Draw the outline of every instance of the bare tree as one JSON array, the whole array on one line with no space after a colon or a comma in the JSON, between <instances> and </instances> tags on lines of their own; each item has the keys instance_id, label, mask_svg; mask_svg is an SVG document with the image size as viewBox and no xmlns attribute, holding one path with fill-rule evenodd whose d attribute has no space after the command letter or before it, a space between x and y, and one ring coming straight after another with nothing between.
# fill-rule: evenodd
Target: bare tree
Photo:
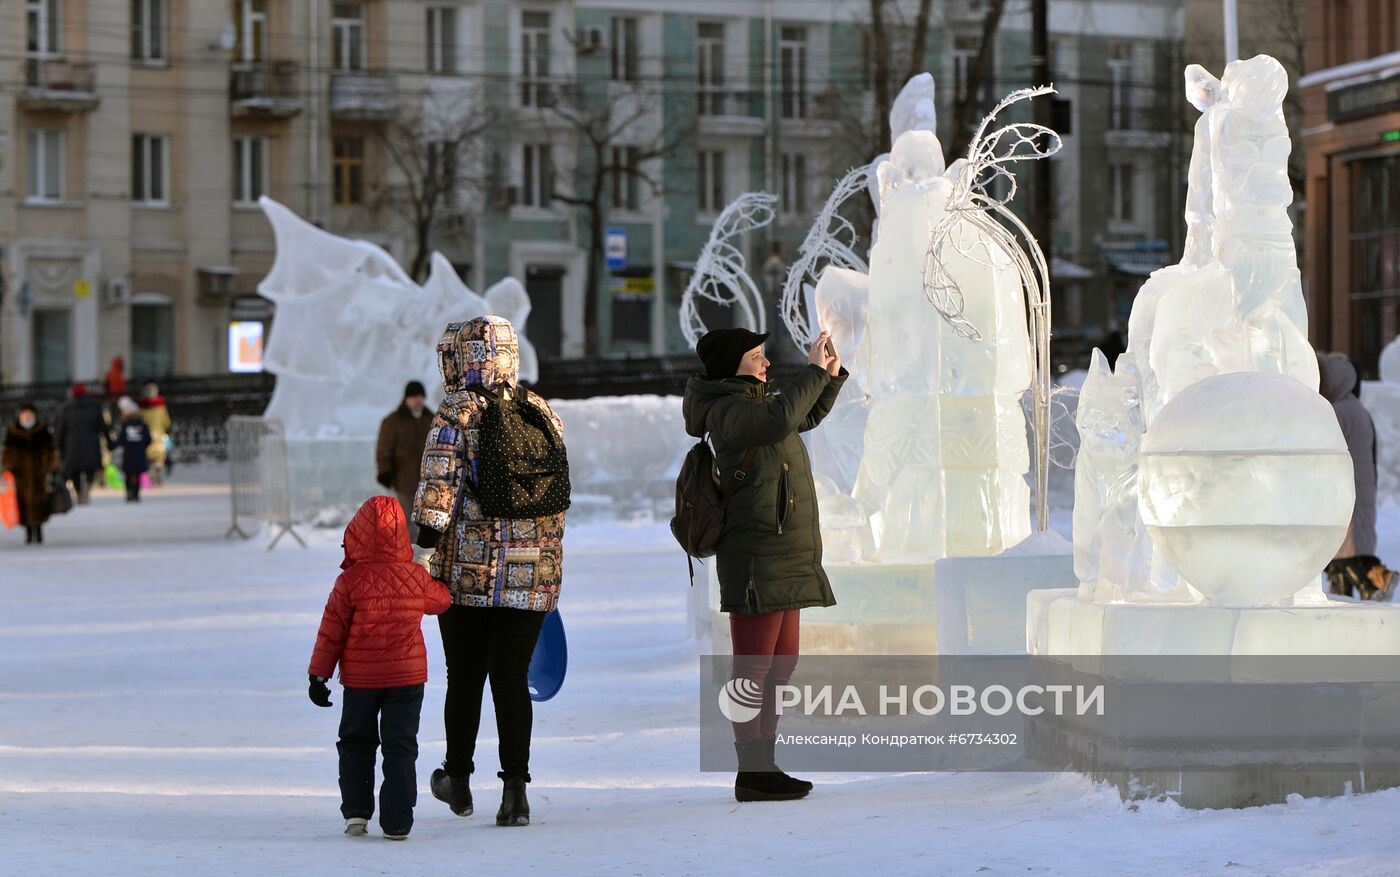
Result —
<instances>
[{"instance_id":1,"label":"bare tree","mask_svg":"<svg viewBox=\"0 0 1400 877\"><path fill-rule=\"evenodd\" d=\"M846 137L858 161L867 161L874 156L889 151L891 144L887 120L895 98L908 80L927 69L926 56L934 30L932 18L933 0L918 0L911 16L907 11L908 4L895 0L868 0L867 19L859 24L864 43L863 70L871 98L869 103L859 97L845 106L842 115ZM959 155L965 151L978 113L986 108L986 86L991 80L996 38L1007 0L989 0L982 24L977 53L965 70L961 97L955 94L949 155Z\"/></svg>"},{"instance_id":2,"label":"bare tree","mask_svg":"<svg viewBox=\"0 0 1400 877\"><path fill-rule=\"evenodd\" d=\"M604 235L610 212L616 207L614 194L624 192L632 186L645 187L654 199L665 191L655 163L673 153L690 135L686 125L663 129L660 122L663 96L634 83L612 82L595 93L577 92L542 112L563 125L572 136L571 146L577 146L578 163L569 180L558 181L551 197L576 209L586 225L587 253L584 287L584 319L586 355L597 356L603 347L598 322L600 276L604 262Z\"/></svg>"},{"instance_id":3,"label":"bare tree","mask_svg":"<svg viewBox=\"0 0 1400 877\"><path fill-rule=\"evenodd\" d=\"M490 113L474 109L422 107L405 102L389 121L368 126L389 158L392 170L382 187L376 206L386 207L407 223L413 236L414 253L408 269L410 276L419 281L425 278L431 256L434 231L440 221L460 211L459 200L479 187L468 171L474 154L491 122Z\"/></svg>"}]
</instances>

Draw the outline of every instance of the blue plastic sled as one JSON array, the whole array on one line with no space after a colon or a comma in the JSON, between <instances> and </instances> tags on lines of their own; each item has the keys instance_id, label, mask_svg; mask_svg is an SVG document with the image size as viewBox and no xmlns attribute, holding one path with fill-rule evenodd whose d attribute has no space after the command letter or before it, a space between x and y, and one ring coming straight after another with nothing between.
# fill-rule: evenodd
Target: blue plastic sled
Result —
<instances>
[{"instance_id":1,"label":"blue plastic sled","mask_svg":"<svg viewBox=\"0 0 1400 877\"><path fill-rule=\"evenodd\" d=\"M528 672L528 682L531 699L538 702L547 701L554 697L562 687L567 672L567 640L561 615L557 609L549 612L545 617L540 635L532 657Z\"/></svg>"}]
</instances>

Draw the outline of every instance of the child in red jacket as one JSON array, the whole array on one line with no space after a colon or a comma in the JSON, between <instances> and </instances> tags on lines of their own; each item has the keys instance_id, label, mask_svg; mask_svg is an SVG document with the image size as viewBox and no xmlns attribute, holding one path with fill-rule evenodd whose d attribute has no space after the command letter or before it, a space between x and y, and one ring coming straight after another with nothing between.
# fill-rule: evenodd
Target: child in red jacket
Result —
<instances>
[{"instance_id":1,"label":"child in red jacket","mask_svg":"<svg viewBox=\"0 0 1400 877\"><path fill-rule=\"evenodd\" d=\"M449 590L414 562L406 521L399 503L392 497L376 496L365 502L345 530L345 561L326 605L309 668L309 697L317 706L330 707L328 680L339 663L344 693L338 745L340 788L347 835L363 836L374 809L375 748L382 748L384 781L380 790L380 824L386 838L403 841L410 832L416 795L417 733L427 671L426 652L420 628L424 614L442 614L452 605Z\"/></svg>"}]
</instances>

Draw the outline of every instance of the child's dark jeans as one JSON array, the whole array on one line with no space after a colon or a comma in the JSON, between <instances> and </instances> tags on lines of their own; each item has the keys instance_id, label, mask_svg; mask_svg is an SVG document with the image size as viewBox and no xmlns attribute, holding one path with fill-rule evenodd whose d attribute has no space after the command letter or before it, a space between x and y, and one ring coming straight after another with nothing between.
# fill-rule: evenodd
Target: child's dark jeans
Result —
<instances>
[{"instance_id":1,"label":"child's dark jeans","mask_svg":"<svg viewBox=\"0 0 1400 877\"><path fill-rule=\"evenodd\" d=\"M417 738L424 686L420 685L378 689L343 688L343 709L337 747L339 754L339 780L342 798L341 812L344 818L370 818L375 810L374 787L376 747L383 751L383 780L379 796L380 815L379 824L386 834L407 834L412 826L417 790L416 774Z\"/></svg>"}]
</instances>

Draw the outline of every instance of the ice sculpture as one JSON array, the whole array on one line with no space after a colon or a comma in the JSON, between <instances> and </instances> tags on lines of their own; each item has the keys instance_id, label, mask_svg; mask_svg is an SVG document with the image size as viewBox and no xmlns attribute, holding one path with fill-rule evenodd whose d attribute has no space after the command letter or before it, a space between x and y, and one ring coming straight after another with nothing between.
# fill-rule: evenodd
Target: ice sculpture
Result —
<instances>
[{"instance_id":1,"label":"ice sculpture","mask_svg":"<svg viewBox=\"0 0 1400 877\"><path fill-rule=\"evenodd\" d=\"M1200 381L1222 374L1267 372L1286 375L1312 391L1319 385L1316 358L1306 340L1306 317L1287 209L1293 195L1285 174L1289 142L1281 105L1287 85L1286 72L1273 58L1262 56L1230 64L1221 80L1194 64L1185 69L1186 97L1202 114L1195 127L1185 214L1188 235L1180 263L1154 272L1138 293L1130 319L1127 352L1118 358L1117 373L1087 383L1079 406L1125 428L1115 465L1120 473L1137 470L1137 447L1150 435L1162 407ZM1113 510L1092 505L1076 509L1075 541L1084 592L1102 600L1189 601L1195 597L1179 582L1169 556L1142 544L1143 520L1123 514L1129 506L1121 503ZM1101 497L1105 459L1099 446L1081 452L1076 498ZM1094 555L1127 559L1127 563L1108 568L1087 561ZM1135 383L1135 392L1119 392Z\"/></svg>"},{"instance_id":2,"label":"ice sculpture","mask_svg":"<svg viewBox=\"0 0 1400 877\"><path fill-rule=\"evenodd\" d=\"M775 216L776 196L767 193L751 192L739 196L720 213L712 227L710 235L697 260L689 281L682 294L680 312L681 329L692 348L707 330L698 308L698 299L704 299L721 306L738 308L745 327L760 333L766 331L766 309L760 292L746 269L746 261L738 246L738 240L742 235L770 224Z\"/></svg>"},{"instance_id":3,"label":"ice sculpture","mask_svg":"<svg viewBox=\"0 0 1400 877\"><path fill-rule=\"evenodd\" d=\"M996 112L1049 89L1016 92L1001 103L976 132L967 157L946 168L935 133L918 127L899 136L888 160L878 165L881 233L872 250L865 335L853 364L873 399L855 496L876 513L877 559L883 562L930 562L944 556L993 555L1029 536L1029 488L1024 478L1030 466L1021 399L1036 372L1038 444L1048 442L1048 369L1032 346L1026 320L1028 298L1038 341L1047 339L1048 304L1041 295L1047 270L1029 234L1003 205L1016 191L1006 163L1049 156L1059 149L1059 137L1039 126L1013 125L987 133ZM995 176L1010 181L1005 198L990 198L985 184ZM1032 245L1024 251L1000 218ZM921 298L935 307L918 307ZM927 477L907 477L912 470Z\"/></svg>"},{"instance_id":4,"label":"ice sculpture","mask_svg":"<svg viewBox=\"0 0 1400 877\"><path fill-rule=\"evenodd\" d=\"M1361 398L1373 418L1376 436L1377 497L1384 503L1400 502L1400 338L1396 338L1384 347L1379 358L1380 381L1367 381L1363 383Z\"/></svg>"},{"instance_id":5,"label":"ice sculpture","mask_svg":"<svg viewBox=\"0 0 1400 877\"><path fill-rule=\"evenodd\" d=\"M440 393L440 381L430 380L436 372L436 341L447 322L470 319L493 311L524 324L530 301L518 282L508 278L492 287L485 299L465 287L446 258L434 253L429 276L423 286L415 283L386 251L368 242L345 239L316 228L266 196L259 202L274 230L277 246L273 267L259 285L259 293L278 308L263 363L278 381L265 415L282 421L290 439L373 437L382 418L400 402L405 382L416 379ZM528 347L522 334L522 353Z\"/></svg>"}]
</instances>

